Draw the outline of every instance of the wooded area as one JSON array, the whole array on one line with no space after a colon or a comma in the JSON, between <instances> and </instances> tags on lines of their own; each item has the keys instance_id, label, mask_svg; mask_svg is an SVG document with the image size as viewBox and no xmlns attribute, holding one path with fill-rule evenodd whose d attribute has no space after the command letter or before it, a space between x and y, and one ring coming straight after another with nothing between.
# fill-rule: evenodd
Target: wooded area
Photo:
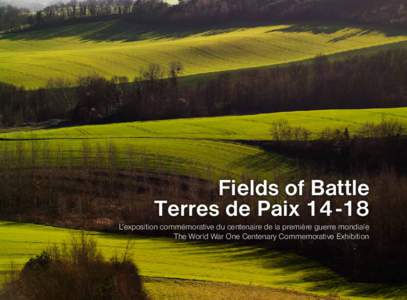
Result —
<instances>
[{"instance_id":1,"label":"wooded area","mask_svg":"<svg viewBox=\"0 0 407 300\"><path fill-rule=\"evenodd\" d=\"M369 56L357 56L343 60L331 61L326 57L317 57L310 63L221 74L212 78L197 79L187 84L180 76L183 70L182 63L174 62L167 66L151 65L147 70L141 70L134 80L123 77L115 77L109 80L98 76L83 77L76 83L67 82L61 79L50 80L46 88L35 90L29 90L6 84L0 84L0 123L5 127L47 121L51 119L60 119L76 123L99 123L142 120L167 119L185 117L228 115L316 109L394 107L407 105L407 51L401 49L386 51Z\"/></svg>"},{"instance_id":2,"label":"wooded area","mask_svg":"<svg viewBox=\"0 0 407 300\"><path fill-rule=\"evenodd\" d=\"M362 23L407 25L407 9L402 0L361 0L357 1L347 0L301 0L297 1L281 0L182 0L176 5L171 5L161 0L71 0L67 2L51 5L42 10L33 13L23 9L18 9L7 6L0 8L0 30L19 29L24 25L43 26L69 20L110 17L125 17L130 18L137 22L149 22L204 23L223 22L228 20L241 21L253 20L260 21L300 20L325 21L352 21Z\"/></svg>"}]
</instances>

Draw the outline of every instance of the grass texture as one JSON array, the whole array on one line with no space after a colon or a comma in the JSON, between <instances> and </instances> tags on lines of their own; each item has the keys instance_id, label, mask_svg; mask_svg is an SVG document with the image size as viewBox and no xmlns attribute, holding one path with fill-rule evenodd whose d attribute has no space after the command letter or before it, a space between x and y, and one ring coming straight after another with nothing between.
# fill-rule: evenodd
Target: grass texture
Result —
<instances>
[{"instance_id":1,"label":"grass texture","mask_svg":"<svg viewBox=\"0 0 407 300\"><path fill-rule=\"evenodd\" d=\"M98 74L109 78L116 75L128 76L132 79L137 75L140 69L154 63L166 66L172 61L181 61L185 67L185 76L248 68L261 67L287 63L309 59L321 54L331 55L352 51L396 44L407 41L407 33L381 28L370 28L333 24L282 24L275 25L253 24L232 24L220 26L187 28L178 26L145 26L133 24L128 21L111 20L89 23L84 23L3 35L0 39L0 81L33 88L44 86L50 78L64 78L73 82L80 76Z\"/></svg>"},{"instance_id":2,"label":"grass texture","mask_svg":"<svg viewBox=\"0 0 407 300\"><path fill-rule=\"evenodd\" d=\"M253 115L180 119L159 121L136 122L70 127L55 129L17 131L0 134L0 138L17 139L30 139L34 138L54 140L61 139L104 139L121 138L125 139L138 138L203 140L221 140L225 141L242 140L268 140L272 139L270 132L273 122L281 120L287 120L291 126L300 126L306 128L316 135L326 128L337 129L348 128L351 132L357 130L362 125L368 122L380 123L383 119L397 120L403 122L407 121L407 108L365 109L318 110L274 113Z\"/></svg>"},{"instance_id":3,"label":"grass texture","mask_svg":"<svg viewBox=\"0 0 407 300\"><path fill-rule=\"evenodd\" d=\"M264 300L323 300L327 298L310 296L312 295L281 289L277 289L247 285L242 285L204 281L168 279L158 278L147 278L145 281L145 287L152 300L168 300L172 299L183 300L245 300L249 299Z\"/></svg>"},{"instance_id":4,"label":"grass texture","mask_svg":"<svg viewBox=\"0 0 407 300\"><path fill-rule=\"evenodd\" d=\"M284 156L268 152L260 148L243 144L244 140L272 140L270 132L273 121L285 119L293 126L301 126L307 128L316 136L321 131L327 128L349 128L351 135L365 122L379 122L385 118L407 122L407 108L393 108L391 109L334 110L277 113L246 116L239 116L170 120L166 121L137 122L71 127L57 129L9 132L0 134L0 150L4 152L21 152L25 154L25 159L29 161L35 156L37 163L55 166L66 165L82 165L90 163L99 166L115 163L145 170L190 176L213 180L226 176L233 178L271 178L286 177L295 174L295 163ZM109 159L113 152L115 157ZM3 159L8 160L4 155Z\"/></svg>"},{"instance_id":5,"label":"grass texture","mask_svg":"<svg viewBox=\"0 0 407 300\"><path fill-rule=\"evenodd\" d=\"M348 299L383 299L387 297L401 297L407 295L404 287L392 287L375 284L353 284L348 282L328 269L312 261L296 255L266 250L258 247L215 244L189 243L176 242L170 239L158 238L132 237L133 256L143 276L147 277L146 284L148 289L154 289L154 297L158 299L171 299L169 292L178 299L188 299L188 297L177 298L177 294L185 294L198 292L204 296L192 299L206 299L205 294L214 292L217 288L226 291L221 286L213 283L225 283L249 286L241 292L258 294L260 299L270 299L263 296L268 292L261 288L281 288L306 293L310 293L323 296L330 295L344 296ZM72 230L20 223L0 222L0 275L10 270L12 261L17 269L34 255L51 245L69 241ZM124 236L91 232L90 234L97 240L102 251L107 257L123 252L128 243L128 238ZM199 283L190 281L204 281L208 286L199 288ZM282 292L288 297L280 299L308 299L304 298L289 297L286 293ZM180 287L179 280L188 280ZM155 279L148 280L148 278L161 278L161 281ZM254 286L259 288L254 291Z\"/></svg>"}]
</instances>

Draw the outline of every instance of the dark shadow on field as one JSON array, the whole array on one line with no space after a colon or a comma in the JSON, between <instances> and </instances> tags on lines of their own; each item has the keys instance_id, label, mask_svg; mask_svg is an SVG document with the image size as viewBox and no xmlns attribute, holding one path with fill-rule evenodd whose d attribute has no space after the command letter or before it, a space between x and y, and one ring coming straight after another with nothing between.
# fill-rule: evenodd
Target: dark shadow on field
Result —
<instances>
[{"instance_id":1,"label":"dark shadow on field","mask_svg":"<svg viewBox=\"0 0 407 300\"><path fill-rule=\"evenodd\" d=\"M194 35L209 36L231 32L262 25L262 23L233 23L222 25L197 25L192 27L177 25L143 24L139 24L129 20L108 20L106 21L82 22L75 24L56 25L52 27L46 27L28 30L22 32L6 34L0 36L0 40L45 40L54 38L69 37L78 37L82 40L100 42L107 41L130 42L148 40L173 39L179 39Z\"/></svg>"},{"instance_id":2,"label":"dark shadow on field","mask_svg":"<svg viewBox=\"0 0 407 300\"><path fill-rule=\"evenodd\" d=\"M109 18L104 20L97 19L89 20L78 20L36 29L30 29L22 32L6 34L0 37L0 40L45 40L60 37L78 37L85 41L94 41L98 42L107 41L119 41L124 42L141 41L149 39L157 40L162 39L177 39L195 35L210 36L252 28L269 25L276 25L293 24L282 28L277 28L267 32L289 32L293 33L300 32L310 32L314 34L331 34L348 28L351 24L296 22L231 22L223 24L194 25L192 26L168 24L139 24L130 19L120 19ZM345 33L331 41L336 42L350 38L357 35L365 35L374 31L381 32L389 37L407 33L401 30L385 27L369 27L365 25L354 25L361 29L352 33Z\"/></svg>"},{"instance_id":3,"label":"dark shadow on field","mask_svg":"<svg viewBox=\"0 0 407 300\"><path fill-rule=\"evenodd\" d=\"M228 253L228 257L222 256L222 261L227 262L244 262L253 261L253 263L261 263L263 268L269 270L278 275L295 275L296 279L292 281L288 279L272 282L274 284L281 285L282 288L289 288L290 284L309 283L311 287L307 288L307 292L322 292L328 294L335 294L340 289L347 290L349 296L358 297L366 297L366 296L392 299L395 297L398 299L406 299L407 291L407 287L404 285L370 284L353 282L349 282L344 278L339 276L325 266L306 258L291 253L255 247L237 245L211 244L195 242L191 243L183 243L186 244L194 244L198 249L191 250L192 247L186 247L185 253L196 255L213 255L214 263L213 267L216 268L217 254L221 254ZM220 268L218 272L223 272Z\"/></svg>"},{"instance_id":4,"label":"dark shadow on field","mask_svg":"<svg viewBox=\"0 0 407 300\"><path fill-rule=\"evenodd\" d=\"M334 295L339 291L347 291L347 296L358 297L375 297L383 299L407 299L407 285L385 284L376 284L352 282L338 275L330 269L313 260L289 252L248 245L228 244L200 242L190 242L176 241L168 239L168 243L164 246L156 246L156 249L183 254L190 256L201 256L210 257L213 263L209 263L202 268L215 268L221 273L224 271L218 265L222 263L237 263L241 262L245 264L249 263L258 264L266 271L270 271L270 278L273 278L273 274L277 275L273 281L269 284L278 285L283 289L288 288L293 284L300 284L304 283L309 285L306 291L312 293L321 293ZM122 239L126 240L128 236L113 235L109 234L108 238ZM293 279L278 279L278 275L293 275ZM160 240L163 238L149 237L145 237L143 239L156 240ZM247 284L260 284L252 281L248 275ZM182 260L177 263L182 267ZM244 269L240 270L244 273Z\"/></svg>"},{"instance_id":5,"label":"dark shadow on field","mask_svg":"<svg viewBox=\"0 0 407 300\"><path fill-rule=\"evenodd\" d=\"M247 173L254 174L261 172L273 172L276 170L281 169L282 165L286 163L289 165L290 161L287 157L268 151L263 152L252 155L249 155L230 164L230 169L238 169L243 167L246 170L251 171Z\"/></svg>"},{"instance_id":6,"label":"dark shadow on field","mask_svg":"<svg viewBox=\"0 0 407 300\"><path fill-rule=\"evenodd\" d=\"M379 32L383 34L387 37L391 37L403 35L407 34L406 30L399 28L384 26L379 27L377 26L370 26L354 24L328 23L311 22L309 23L296 23L288 26L288 27L276 29L268 31L268 33L276 32L299 33L304 33L306 32L314 34L334 34L341 31L345 31L341 35L337 37L330 40L330 42L339 42L354 37L367 35L374 32ZM358 30L351 32L347 32L348 27L357 27Z\"/></svg>"},{"instance_id":7,"label":"dark shadow on field","mask_svg":"<svg viewBox=\"0 0 407 300\"><path fill-rule=\"evenodd\" d=\"M249 245L199 242L185 242L157 237L146 236L141 238L137 237L131 251L136 253L140 250L136 248L139 242L141 246L144 240L153 245L152 251L160 250L169 253L177 253L176 259L183 255L191 259L195 257L198 262L200 256L204 256L206 264L199 267L203 269L216 269L221 275L223 271L220 265L230 263L235 266L242 265L241 272L245 274L244 266L250 264L257 265L268 275L263 279L263 284L267 283L267 278L271 278L269 284L289 289L294 284L306 284L306 292L320 292L326 294L334 294L339 289L347 291L348 296L361 297L369 296L373 298L388 299L406 299L407 287L402 285L369 284L353 282L349 282L342 277L338 276L328 268L313 260L296 255L285 251ZM125 235L105 233L89 232L90 235L100 239L97 244L102 248L112 248L111 240L123 240L122 247L126 249L130 235ZM241 284L256 285L262 286L262 282L256 282L252 279L258 277L259 273L252 277L247 272L247 281ZM19 224L5 221L0 224L4 226ZM183 261L179 259L176 263L182 268ZM162 269L162 277L165 277L165 269ZM145 253L149 255L154 255L154 253Z\"/></svg>"},{"instance_id":8,"label":"dark shadow on field","mask_svg":"<svg viewBox=\"0 0 407 300\"><path fill-rule=\"evenodd\" d=\"M22 227L26 225L25 223L16 222L12 221L0 221L0 227L13 226L13 227L18 226Z\"/></svg>"}]
</instances>

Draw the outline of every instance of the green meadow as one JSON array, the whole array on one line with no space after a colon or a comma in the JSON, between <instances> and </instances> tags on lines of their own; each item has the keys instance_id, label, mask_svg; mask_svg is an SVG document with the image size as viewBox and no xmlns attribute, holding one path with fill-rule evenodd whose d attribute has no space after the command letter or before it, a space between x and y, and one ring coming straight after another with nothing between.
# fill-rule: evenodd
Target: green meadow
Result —
<instances>
[{"instance_id":1,"label":"green meadow","mask_svg":"<svg viewBox=\"0 0 407 300\"><path fill-rule=\"evenodd\" d=\"M0 134L1 161L8 161L10 152L17 154L16 158L30 162L36 156L36 163L56 166L94 164L100 167L113 163L156 171L188 175L212 180L221 176L244 176L270 178L295 174L296 164L286 157L265 151L261 148L243 144L245 140L271 140L270 129L274 121L284 119L294 126L302 126L312 131L315 136L325 128L348 128L352 134L365 122L379 122L385 118L407 122L407 108L383 109L304 111L253 115L123 123L31 130L20 128L15 131ZM133 257L145 279L145 284L153 299L217 299L312 300L311 294L324 297L339 296L344 299L402 299L407 297L407 287L393 285L352 283L325 267L311 260L293 254L267 250L257 247L231 245L175 242L164 238L132 237ZM6 274L14 264L18 268L31 257L50 245L69 240L72 230L27 224L0 222L0 274ZM105 234L92 232L106 256L111 256L124 250L128 240L126 236ZM118 153L117 157L108 159L112 147Z\"/></svg>"},{"instance_id":2,"label":"green meadow","mask_svg":"<svg viewBox=\"0 0 407 300\"><path fill-rule=\"evenodd\" d=\"M397 120L402 122L407 121L407 108L402 108L368 109L352 109L285 112L253 115L197 118L156 121L136 122L70 127L54 129L19 131L0 134L0 138L15 139L30 139L34 138L55 140L60 139L100 139L123 138L147 138L205 140L271 140L270 130L273 122L280 120L287 120L291 126L301 126L316 134L327 128L336 129L342 129L347 128L354 131L367 122L379 122L385 119Z\"/></svg>"},{"instance_id":3,"label":"green meadow","mask_svg":"<svg viewBox=\"0 0 407 300\"><path fill-rule=\"evenodd\" d=\"M301 126L310 130L314 136L326 128L339 129L349 128L351 134L356 132L365 122L379 122L384 119L398 120L407 123L407 108L386 109L340 110L306 111L265 114L246 116L236 116L123 123L70 127L55 129L23 130L0 134L0 149L5 152L19 151L24 152L28 161L30 156L36 156L37 163L46 165L59 166L81 165L92 162L100 166L111 163L107 161L112 150L116 152L116 163L146 170L185 175L213 180L223 176L238 178L249 176L262 178L285 177L295 174L295 164L288 158L254 146L246 145L242 142L252 140L272 140L270 130L273 122L283 119L293 126ZM88 152L84 161L84 151Z\"/></svg>"},{"instance_id":4,"label":"green meadow","mask_svg":"<svg viewBox=\"0 0 407 300\"><path fill-rule=\"evenodd\" d=\"M169 299L168 286L176 286L180 280L186 280L186 284L194 286L190 281L200 281L210 283L226 283L242 286L255 287L284 289L324 296L331 295L338 295L343 296L347 299L384 299L390 297L401 297L407 295L407 290L403 287L397 288L379 285L367 284L353 284L326 268L312 261L296 255L266 250L259 247L216 244L188 243L176 242L170 239L160 238L132 237L131 241L133 257L139 268L142 275L146 277L146 285L147 289L151 288L154 295L160 299ZM0 274L5 274L12 266L11 261L17 269L30 258L49 246L64 242L68 242L73 231L64 229L28 224L0 222ZM105 256L109 257L123 252L129 239L125 236L91 232ZM280 299L296 299L287 296ZM177 295L173 295L175 299L179 299ZM201 287L199 292L206 290Z\"/></svg>"},{"instance_id":5,"label":"green meadow","mask_svg":"<svg viewBox=\"0 0 407 300\"><path fill-rule=\"evenodd\" d=\"M0 142L0 153L3 153L0 161L7 163L16 162L18 166L25 162L31 164L33 158L37 167L62 167L94 166L110 168L114 166L121 168L129 167L135 170L190 176L210 180L217 180L224 175L234 178L241 178L249 173L253 176L264 177L286 175L292 171L290 162L282 156L268 153L260 148L247 146L239 144L204 140L170 139L118 139L114 138L106 139L101 138L93 140L77 139L42 141L22 141ZM6 153L12 153L9 158Z\"/></svg>"},{"instance_id":6,"label":"green meadow","mask_svg":"<svg viewBox=\"0 0 407 300\"><path fill-rule=\"evenodd\" d=\"M184 76L275 65L310 59L320 54L331 55L392 45L407 41L407 36L404 32L379 28L371 28L333 24L281 24L275 25L253 24L231 24L227 26L199 27L187 28L179 26L144 26L117 20L91 22L3 35L0 39L0 81L33 88L44 86L50 78L63 78L73 82L80 76L99 74L108 78L116 75L127 76L132 79L138 74L140 69L154 63L166 66L173 61L181 61L185 68Z\"/></svg>"},{"instance_id":7,"label":"green meadow","mask_svg":"<svg viewBox=\"0 0 407 300\"><path fill-rule=\"evenodd\" d=\"M289 23L231 23L227 25L199 26L190 27L135 24L127 20L110 19L96 22L83 22L15 33L0 34L0 81L32 89L45 87L50 79L63 79L74 85L80 76L100 75L105 77L126 76L131 80L152 63L165 67L175 61L183 62L184 70L182 76L191 78L224 72L269 67L310 60L319 55L327 55L338 58L357 53L370 54L376 50L407 46L407 31L378 27L371 27L345 24ZM220 178L287 179L299 174L298 163L287 156L271 152L247 142L272 140L271 129L275 121L285 120L292 126L300 126L309 130L313 139L326 129L349 129L351 136L366 122L378 123L384 119L396 120L407 124L407 108L389 108L385 109L353 109L287 112L252 115L198 118L76 126L50 129L25 127L0 131L0 168L28 167L115 167L152 172L190 176L215 182ZM179 242L169 238L132 236L94 232L87 233L96 239L103 254L108 258L123 253L131 241L131 257L138 266L151 299L204 300L310 300L347 299L352 300L407 299L407 286L352 282L316 261L292 253L266 249L259 246L189 242ZM20 269L28 260L49 246L68 242L75 230L0 220L0 288L11 270Z\"/></svg>"}]
</instances>

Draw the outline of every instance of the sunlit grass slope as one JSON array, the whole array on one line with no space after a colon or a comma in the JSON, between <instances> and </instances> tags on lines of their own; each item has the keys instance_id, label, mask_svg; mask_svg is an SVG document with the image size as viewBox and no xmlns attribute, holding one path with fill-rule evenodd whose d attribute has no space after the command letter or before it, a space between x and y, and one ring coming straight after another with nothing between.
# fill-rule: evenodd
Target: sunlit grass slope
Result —
<instances>
[{"instance_id":1,"label":"sunlit grass slope","mask_svg":"<svg viewBox=\"0 0 407 300\"><path fill-rule=\"evenodd\" d=\"M401 287L395 288L377 285L347 283L344 279L327 269L309 260L295 255L265 250L255 247L244 247L232 245L221 245L193 243L180 243L169 239L155 238L133 238L133 256L140 269L142 275L147 277L194 280L213 282L222 282L255 286L278 288L282 287L298 291L323 295L334 294L345 295L351 299L358 299L360 295L370 296L362 299L381 299L387 296L404 296L406 291ZM35 225L0 222L0 272L4 273L11 268L11 260L19 267L31 257L50 245L70 240L70 230ZM91 233L97 240L104 254L109 256L122 252L128 243L125 236ZM175 294L174 283L165 281L160 284L149 282L146 287L154 288L154 292L165 295L169 285L173 285L171 291ZM201 287L202 293L205 288Z\"/></svg>"},{"instance_id":2,"label":"sunlit grass slope","mask_svg":"<svg viewBox=\"0 0 407 300\"><path fill-rule=\"evenodd\" d=\"M259 148L239 144L216 141L176 139L153 139L149 138L135 139L102 139L88 141L81 139L53 140L49 141L22 141L0 142L0 160L11 167L20 167L24 164L31 166L34 159L36 167L72 167L85 166L103 168L115 167L151 172L189 176L216 181L222 177L235 178L239 179L248 176L263 178L274 178L278 176L287 176L293 171L289 160L280 155L269 153ZM13 153L10 157L5 153Z\"/></svg>"},{"instance_id":3,"label":"sunlit grass slope","mask_svg":"<svg viewBox=\"0 0 407 300\"><path fill-rule=\"evenodd\" d=\"M332 54L407 41L407 33L376 28L361 28L344 25L296 24L278 25L236 25L194 28L188 27L160 27L135 25L124 21L112 20L108 21L70 25L21 33L7 34L0 38L0 81L31 87L36 87L46 84L47 80L55 77L76 80L79 75L99 74L108 77L116 75L124 75L132 78L137 75L140 68L152 63L157 63L165 66L172 61L181 61L185 67L185 75L198 74L245 68L265 66L309 59L321 54Z\"/></svg>"},{"instance_id":4,"label":"sunlit grass slope","mask_svg":"<svg viewBox=\"0 0 407 300\"><path fill-rule=\"evenodd\" d=\"M277 289L248 285L214 282L206 281L186 280L159 278L146 278L144 284L149 295L152 300L167 300L171 299L184 300L247 300L249 299L262 300L329 300L329 298L315 297L305 293L282 289Z\"/></svg>"},{"instance_id":5,"label":"sunlit grass slope","mask_svg":"<svg viewBox=\"0 0 407 300\"><path fill-rule=\"evenodd\" d=\"M120 166L129 166L138 169L185 175L214 180L224 176L238 178L246 177L255 178L268 178L285 177L296 174L295 164L289 159L283 156L268 152L260 148L242 144L242 140L272 140L270 130L273 122L282 119L286 120L293 126L301 126L310 130L315 135L326 128L349 128L351 135L365 122L379 122L383 119L396 119L407 123L407 108L392 108L390 109L333 110L276 113L247 116L239 116L170 120L166 121L137 122L73 127L56 129L12 132L0 134L0 150L5 153L9 151L21 151L25 153L26 160L31 161L30 157L35 155L36 164L51 166L92 164L102 167L104 162L108 163L113 148L118 155L115 158Z\"/></svg>"},{"instance_id":6,"label":"sunlit grass slope","mask_svg":"<svg viewBox=\"0 0 407 300\"><path fill-rule=\"evenodd\" d=\"M287 112L252 115L217 117L182 119L158 121L137 122L71 127L56 129L12 132L0 134L0 138L19 139L66 139L75 138L79 139L112 138L160 138L170 139L175 138L180 139L233 140L268 140L272 139L270 132L273 122L280 120L287 120L291 126L300 126L308 129L315 134L327 128L336 129L347 128L352 132L367 122L379 122L385 119L398 120L402 122L407 121L407 108L365 109L322 110Z\"/></svg>"}]
</instances>

